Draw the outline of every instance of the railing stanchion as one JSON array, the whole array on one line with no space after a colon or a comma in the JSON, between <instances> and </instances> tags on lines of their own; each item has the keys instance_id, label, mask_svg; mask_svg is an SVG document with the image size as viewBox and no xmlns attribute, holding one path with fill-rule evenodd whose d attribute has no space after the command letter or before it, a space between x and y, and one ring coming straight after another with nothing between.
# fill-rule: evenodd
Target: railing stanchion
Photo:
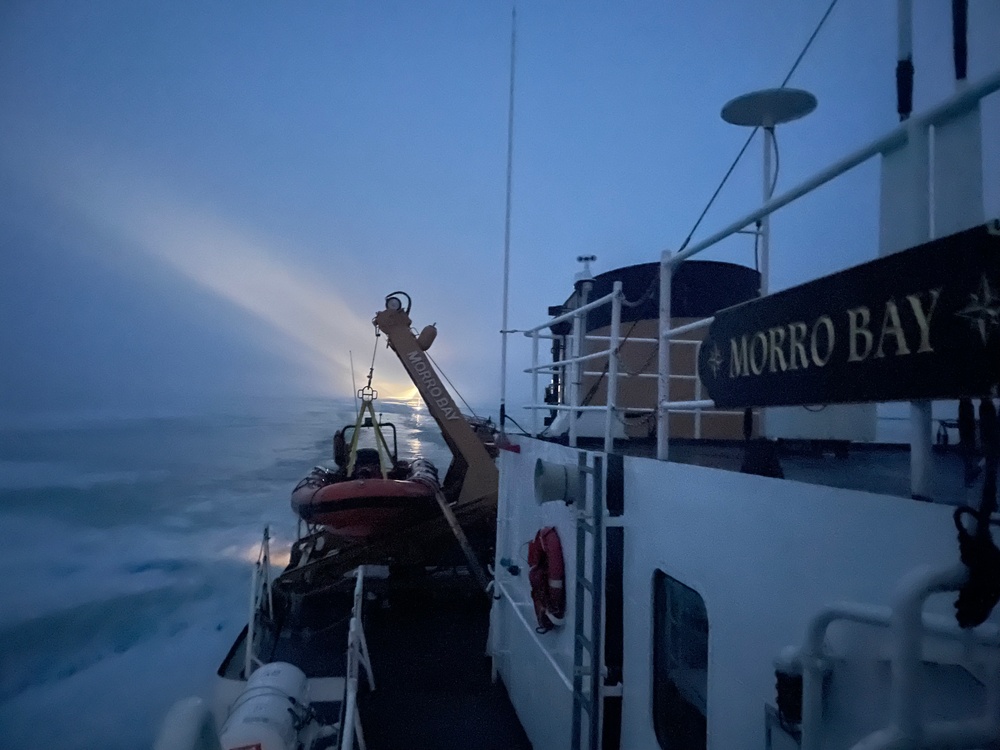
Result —
<instances>
[{"instance_id":1,"label":"railing stanchion","mask_svg":"<svg viewBox=\"0 0 1000 750\"><path fill-rule=\"evenodd\" d=\"M694 380L695 386L694 400L698 401L702 400L702 386L701 379L698 373L698 365L700 354L701 342L699 341L695 346L695 353L694 357L695 369L695 376ZM701 439L701 430L703 409L698 409L694 415L694 439Z\"/></svg>"},{"instance_id":2,"label":"railing stanchion","mask_svg":"<svg viewBox=\"0 0 1000 750\"><path fill-rule=\"evenodd\" d=\"M617 416L616 407L619 375L621 311L623 294L621 281L615 281L613 285L613 295L611 315L610 342L608 357L608 374L606 404L607 408L604 447L605 453L611 453L613 449L613 438L615 423Z\"/></svg>"},{"instance_id":3,"label":"railing stanchion","mask_svg":"<svg viewBox=\"0 0 1000 750\"><path fill-rule=\"evenodd\" d=\"M539 333L537 330L532 332L531 336L532 340L532 383L531 388L532 398L531 403L535 404L539 403L538 394L538 377L539 355ZM538 416L538 409L532 409L532 416L531 431L533 437L539 435Z\"/></svg>"},{"instance_id":4,"label":"railing stanchion","mask_svg":"<svg viewBox=\"0 0 1000 750\"><path fill-rule=\"evenodd\" d=\"M569 376L570 380L569 385L570 407L579 406L580 394L581 364L575 360L570 366ZM573 326L572 343L574 359L582 355L583 324L582 315L576 315L573 319ZM577 447L577 411L569 411L569 447Z\"/></svg>"},{"instance_id":5,"label":"railing stanchion","mask_svg":"<svg viewBox=\"0 0 1000 750\"><path fill-rule=\"evenodd\" d=\"M669 399L670 350L671 342L664 336L670 327L671 317L671 277L672 273L671 254L670 250L664 250L661 255L659 293L658 382L656 415L657 435L657 460L668 460L669 414L664 405Z\"/></svg>"}]
</instances>

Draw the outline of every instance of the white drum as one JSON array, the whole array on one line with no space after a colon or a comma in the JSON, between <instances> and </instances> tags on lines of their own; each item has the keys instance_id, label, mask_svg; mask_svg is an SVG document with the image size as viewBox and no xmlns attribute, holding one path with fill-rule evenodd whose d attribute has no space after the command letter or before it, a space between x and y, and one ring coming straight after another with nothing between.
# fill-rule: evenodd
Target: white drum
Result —
<instances>
[{"instance_id":1,"label":"white drum","mask_svg":"<svg viewBox=\"0 0 1000 750\"><path fill-rule=\"evenodd\" d=\"M297 744L296 718L301 716L307 703L307 678L301 670L288 663L277 662L262 666L251 675L246 687L234 704L221 732L220 743L223 750L238 750L248 748L255 750L294 750Z\"/></svg>"}]
</instances>

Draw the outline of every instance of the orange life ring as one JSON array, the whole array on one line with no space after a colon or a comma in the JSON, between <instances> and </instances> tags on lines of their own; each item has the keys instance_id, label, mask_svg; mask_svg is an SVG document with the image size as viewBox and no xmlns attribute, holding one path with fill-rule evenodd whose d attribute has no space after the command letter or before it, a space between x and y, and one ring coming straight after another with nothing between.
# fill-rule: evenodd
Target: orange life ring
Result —
<instances>
[{"instance_id":1,"label":"orange life ring","mask_svg":"<svg viewBox=\"0 0 1000 750\"><path fill-rule=\"evenodd\" d=\"M531 593L538 624L538 630L541 634L561 624L565 614L566 599L564 563L560 541L555 527L545 527L538 531L533 541L529 543L528 556Z\"/></svg>"}]
</instances>

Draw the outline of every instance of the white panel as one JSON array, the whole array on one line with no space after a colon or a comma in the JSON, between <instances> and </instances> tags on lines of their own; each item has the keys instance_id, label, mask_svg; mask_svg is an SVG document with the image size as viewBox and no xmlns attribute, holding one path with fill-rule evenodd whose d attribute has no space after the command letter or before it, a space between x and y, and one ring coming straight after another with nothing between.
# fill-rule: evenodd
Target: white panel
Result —
<instances>
[{"instance_id":1,"label":"white panel","mask_svg":"<svg viewBox=\"0 0 1000 750\"><path fill-rule=\"evenodd\" d=\"M498 517L505 519L503 532L498 540L497 559L509 558L521 568L516 577L500 566L496 567L497 579L516 602L513 606L505 597L494 601L494 620L498 625L492 645L501 656L497 661L498 669L520 720L535 748L569 748L572 713L572 695L546 655L550 655L570 681L573 673L573 653L572 614L575 601L575 521L572 509L561 502L536 503L534 493L534 467L537 459L576 467L579 453L576 449L540 441L518 439L522 446L521 454L501 450L500 463L501 484ZM527 544L543 526L555 526L559 535L564 557L567 603L566 625L544 634L534 634L535 618L528 579ZM516 606L531 627L527 629L512 609Z\"/></svg>"},{"instance_id":2,"label":"white panel","mask_svg":"<svg viewBox=\"0 0 1000 750\"><path fill-rule=\"evenodd\" d=\"M885 256L920 244L929 240L930 226L930 195L929 139L927 129L911 129L908 144L883 156L880 187L880 221L879 256Z\"/></svg>"},{"instance_id":3,"label":"white panel","mask_svg":"<svg viewBox=\"0 0 1000 750\"><path fill-rule=\"evenodd\" d=\"M784 646L802 643L808 619L825 604L848 600L887 605L901 576L916 566L954 563L958 559L950 508L909 500L630 457L625 462L626 512L625 535L625 636L623 748L657 747L651 715L652 578L658 568L701 593L709 616L710 646L708 697L709 749L762 746L764 733L763 705L774 700L773 659ZM937 597L933 609L949 615L953 597Z\"/></svg>"},{"instance_id":4,"label":"white panel","mask_svg":"<svg viewBox=\"0 0 1000 750\"><path fill-rule=\"evenodd\" d=\"M946 236L982 223L984 219L983 196L982 136L980 108L976 108L934 130L934 204L935 236Z\"/></svg>"},{"instance_id":5,"label":"white panel","mask_svg":"<svg viewBox=\"0 0 1000 750\"><path fill-rule=\"evenodd\" d=\"M814 411L801 407L783 407L767 409L766 437L799 440L843 440L859 442L873 442L876 437L876 404L849 404L847 405L828 405Z\"/></svg>"}]
</instances>

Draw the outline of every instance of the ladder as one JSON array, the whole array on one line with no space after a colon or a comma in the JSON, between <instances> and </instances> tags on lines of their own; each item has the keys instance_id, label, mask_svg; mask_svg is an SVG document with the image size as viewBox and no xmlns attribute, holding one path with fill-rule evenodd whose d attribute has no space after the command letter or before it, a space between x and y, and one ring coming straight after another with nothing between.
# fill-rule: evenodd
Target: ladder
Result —
<instances>
[{"instance_id":1,"label":"ladder","mask_svg":"<svg viewBox=\"0 0 1000 750\"><path fill-rule=\"evenodd\" d=\"M576 529L576 564L575 585L572 737L571 750L597 750L601 747L603 666L604 531L604 457L595 454L592 468L588 465L587 452L578 453L579 489ZM589 483L592 492L585 492Z\"/></svg>"}]
</instances>

